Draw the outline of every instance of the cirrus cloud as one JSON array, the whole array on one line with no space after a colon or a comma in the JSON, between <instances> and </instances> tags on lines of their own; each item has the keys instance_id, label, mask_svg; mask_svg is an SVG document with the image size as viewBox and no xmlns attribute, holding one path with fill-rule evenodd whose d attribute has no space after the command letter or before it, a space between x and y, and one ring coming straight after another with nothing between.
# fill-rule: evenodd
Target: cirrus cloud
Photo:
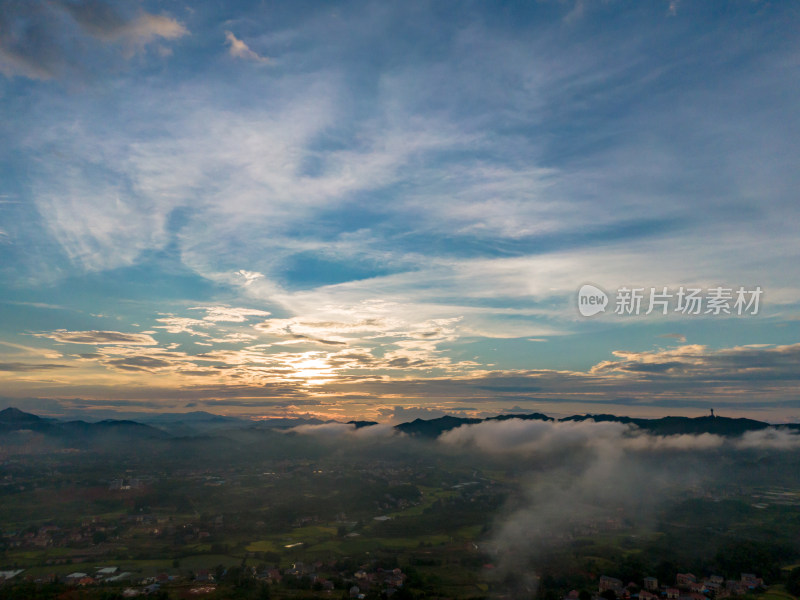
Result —
<instances>
[{"instance_id":1,"label":"cirrus cloud","mask_svg":"<svg viewBox=\"0 0 800 600\"><path fill-rule=\"evenodd\" d=\"M230 31L226 31L225 34L226 42L229 47L229 55L235 58L239 58L264 63L269 62L269 58L261 56L250 48L245 42L239 39Z\"/></svg>"},{"instance_id":2,"label":"cirrus cloud","mask_svg":"<svg viewBox=\"0 0 800 600\"><path fill-rule=\"evenodd\" d=\"M88 344L101 345L143 345L148 346L157 344L156 340L149 335L138 333L126 333L114 331L69 331L62 329L51 332L36 334L37 336L49 338L62 343Z\"/></svg>"}]
</instances>

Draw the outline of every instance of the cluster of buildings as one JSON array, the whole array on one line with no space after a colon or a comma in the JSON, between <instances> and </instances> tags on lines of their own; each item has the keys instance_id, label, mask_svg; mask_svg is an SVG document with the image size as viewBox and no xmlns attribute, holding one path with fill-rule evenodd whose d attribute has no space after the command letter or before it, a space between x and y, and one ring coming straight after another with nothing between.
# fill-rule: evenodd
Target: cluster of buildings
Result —
<instances>
[{"instance_id":1,"label":"cluster of buildings","mask_svg":"<svg viewBox=\"0 0 800 600\"><path fill-rule=\"evenodd\" d=\"M97 567L92 573L76 571L60 578L53 574L36 577L29 575L22 577L26 569L17 569L5 571L0 571L0 585L7 582L14 580L24 579L36 583L52 583L60 580L67 585L85 587L105 583L113 583L130 580L133 575L129 572L120 572L119 568L115 566L108 567Z\"/></svg>"},{"instance_id":2,"label":"cluster of buildings","mask_svg":"<svg viewBox=\"0 0 800 600\"><path fill-rule=\"evenodd\" d=\"M364 570L360 570L354 573L355 583L349 590L349 594L351 598L364 598L365 595L362 590L366 591L375 586L379 587L383 590L387 597L391 597L397 590L403 586L407 578L400 568L396 568L389 570L379 568L374 571L368 572Z\"/></svg>"},{"instance_id":3,"label":"cluster of buildings","mask_svg":"<svg viewBox=\"0 0 800 600\"><path fill-rule=\"evenodd\" d=\"M389 569L377 568L369 570L361 568L351 575L343 572L335 572L332 565L326 565L319 561L313 564L297 562L285 570L273 567L259 571L254 567L249 567L247 572L253 579L275 585L283 583L292 586L291 582L303 581L314 590L323 591L332 591L338 588L346 591L350 598L363 599L370 590L379 589L389 598L406 583L407 577L400 568ZM137 582L140 587L127 587L122 594L128 597L153 594L166 584L179 582L180 576L161 574ZM203 594L213 592L216 588L218 575L206 569L199 569L188 582L192 586L188 590L194 594ZM76 573L75 578L66 582L79 586L95 585L103 581L102 577L89 578L86 574ZM220 574L225 578L225 571Z\"/></svg>"},{"instance_id":4,"label":"cluster of buildings","mask_svg":"<svg viewBox=\"0 0 800 600\"><path fill-rule=\"evenodd\" d=\"M598 589L599 598L604 598L603 593L611 591L618 598L624 600L718 600L743 595L763 587L763 580L753 574L743 573L739 579L726 579L718 575L712 575L701 579L690 573L677 573L674 585L660 585L655 577L645 577L642 586L632 583L624 584L621 580L604 575L600 577ZM573 599L570 592L569 600L574 600L578 597L576 591Z\"/></svg>"},{"instance_id":5,"label":"cluster of buildings","mask_svg":"<svg viewBox=\"0 0 800 600\"><path fill-rule=\"evenodd\" d=\"M110 583L128 580L131 576L131 572L120 572L118 567L114 566L106 567L97 568L93 574L90 574L78 571L67 575L64 580L68 585L81 586L89 586L104 583Z\"/></svg>"},{"instance_id":6,"label":"cluster of buildings","mask_svg":"<svg viewBox=\"0 0 800 600\"><path fill-rule=\"evenodd\" d=\"M23 569L13 569L11 570L4 570L0 571L0 584L13 579L24 571Z\"/></svg>"},{"instance_id":7,"label":"cluster of buildings","mask_svg":"<svg viewBox=\"0 0 800 600\"><path fill-rule=\"evenodd\" d=\"M138 478L118 478L110 481L109 484L108 489L114 491L121 491L141 489L144 485L143 480Z\"/></svg>"},{"instance_id":8,"label":"cluster of buildings","mask_svg":"<svg viewBox=\"0 0 800 600\"><path fill-rule=\"evenodd\" d=\"M95 560L111 553L115 544L125 544L121 537L144 534L163 537L184 544L205 540L223 525L223 516L210 517L207 521L196 524L190 523L180 524L170 517L164 517L151 514L133 514L121 516L111 522L93 518L84 520L79 524L61 527L51 524L19 531L0 531L0 547L24 550L32 549L69 548L74 550L60 559L48 559L47 564L54 564Z\"/></svg>"},{"instance_id":9,"label":"cluster of buildings","mask_svg":"<svg viewBox=\"0 0 800 600\"><path fill-rule=\"evenodd\" d=\"M271 568L253 575L258 579L275 585L288 578L304 579L315 589L329 591L335 590L336 585L332 580L334 579L348 591L351 598L364 598L370 589L377 588L381 590L390 598L404 584L408 576L399 568L385 569L379 567L367 570L366 566L361 567L351 575L346 572L337 572L334 563L327 565L319 561L313 564L307 564L300 562L296 562L289 568L283 570Z\"/></svg>"}]
</instances>

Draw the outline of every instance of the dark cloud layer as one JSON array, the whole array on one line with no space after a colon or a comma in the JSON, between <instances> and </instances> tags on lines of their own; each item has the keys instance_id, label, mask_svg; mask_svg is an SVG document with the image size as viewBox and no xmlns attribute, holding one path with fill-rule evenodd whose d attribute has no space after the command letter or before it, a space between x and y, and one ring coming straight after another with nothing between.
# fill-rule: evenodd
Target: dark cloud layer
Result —
<instances>
[{"instance_id":1,"label":"dark cloud layer","mask_svg":"<svg viewBox=\"0 0 800 600\"><path fill-rule=\"evenodd\" d=\"M188 33L185 28L172 18L135 9L132 4L113 3L96 0L62 1L13 0L3 3L0 13L0 72L9 77L20 76L35 79L49 79L72 73L79 73L99 62L107 44L118 45L125 56L130 56L155 40L175 39Z\"/></svg>"},{"instance_id":2,"label":"dark cloud layer","mask_svg":"<svg viewBox=\"0 0 800 600\"><path fill-rule=\"evenodd\" d=\"M9 363L0 363L0 371L13 372L23 372L71 368L70 365L47 363L33 363L11 362Z\"/></svg>"}]
</instances>

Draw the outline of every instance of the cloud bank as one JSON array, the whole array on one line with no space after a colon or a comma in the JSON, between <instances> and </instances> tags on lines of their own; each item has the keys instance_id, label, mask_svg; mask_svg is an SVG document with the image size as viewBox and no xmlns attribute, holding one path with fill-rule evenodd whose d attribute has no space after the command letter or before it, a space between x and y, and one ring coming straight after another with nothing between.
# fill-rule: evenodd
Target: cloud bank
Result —
<instances>
[{"instance_id":1,"label":"cloud bank","mask_svg":"<svg viewBox=\"0 0 800 600\"><path fill-rule=\"evenodd\" d=\"M129 58L149 45L160 40L174 40L189 34L185 26L169 16L152 14L142 10L135 11L132 6L99 0L53 1L32 0L27 2L15 2L5 3L0 19L0 72L7 77L18 76L42 80L58 77L68 73L79 74L103 61L103 45L113 44L121 47L125 58Z\"/></svg>"}]
</instances>

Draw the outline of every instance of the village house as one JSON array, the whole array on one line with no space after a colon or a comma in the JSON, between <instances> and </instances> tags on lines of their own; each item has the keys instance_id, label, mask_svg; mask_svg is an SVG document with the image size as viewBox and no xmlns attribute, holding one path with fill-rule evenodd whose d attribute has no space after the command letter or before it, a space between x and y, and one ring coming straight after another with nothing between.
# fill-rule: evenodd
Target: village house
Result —
<instances>
[{"instance_id":1,"label":"village house","mask_svg":"<svg viewBox=\"0 0 800 600\"><path fill-rule=\"evenodd\" d=\"M693 582L688 585L690 592L696 593L703 594L707 591L705 584L701 582Z\"/></svg>"},{"instance_id":2,"label":"village house","mask_svg":"<svg viewBox=\"0 0 800 600\"><path fill-rule=\"evenodd\" d=\"M611 577L604 575L599 578L599 592L601 593L609 590L613 591L617 594L621 593L623 588L623 584L621 580Z\"/></svg>"},{"instance_id":3,"label":"village house","mask_svg":"<svg viewBox=\"0 0 800 600\"><path fill-rule=\"evenodd\" d=\"M578 600L579 596L579 594L578 590L570 590L564 598L564 600Z\"/></svg>"},{"instance_id":4,"label":"village house","mask_svg":"<svg viewBox=\"0 0 800 600\"><path fill-rule=\"evenodd\" d=\"M160 586L158 583L154 583L145 587L143 591L147 595L151 595L156 593L160 590Z\"/></svg>"},{"instance_id":5,"label":"village house","mask_svg":"<svg viewBox=\"0 0 800 600\"><path fill-rule=\"evenodd\" d=\"M741 583L749 590L754 590L758 588L763 586L763 580L750 573L741 573Z\"/></svg>"},{"instance_id":6,"label":"village house","mask_svg":"<svg viewBox=\"0 0 800 600\"><path fill-rule=\"evenodd\" d=\"M98 568L95 575L99 579L110 577L116 574L119 569L115 566L108 567Z\"/></svg>"},{"instance_id":7,"label":"village house","mask_svg":"<svg viewBox=\"0 0 800 600\"><path fill-rule=\"evenodd\" d=\"M702 582L706 590L706 592L712 595L716 595L720 590L724 583L724 578L716 575L712 575L712 576L705 578Z\"/></svg>"},{"instance_id":8,"label":"village house","mask_svg":"<svg viewBox=\"0 0 800 600\"><path fill-rule=\"evenodd\" d=\"M0 583L7 581L9 581L17 576L22 573L25 569L17 569L15 570L8 570L0 571Z\"/></svg>"},{"instance_id":9,"label":"village house","mask_svg":"<svg viewBox=\"0 0 800 600\"><path fill-rule=\"evenodd\" d=\"M747 592L747 588L741 581L733 580L726 580L725 585L725 591L726 593L722 596L733 596L742 595Z\"/></svg>"}]
</instances>

